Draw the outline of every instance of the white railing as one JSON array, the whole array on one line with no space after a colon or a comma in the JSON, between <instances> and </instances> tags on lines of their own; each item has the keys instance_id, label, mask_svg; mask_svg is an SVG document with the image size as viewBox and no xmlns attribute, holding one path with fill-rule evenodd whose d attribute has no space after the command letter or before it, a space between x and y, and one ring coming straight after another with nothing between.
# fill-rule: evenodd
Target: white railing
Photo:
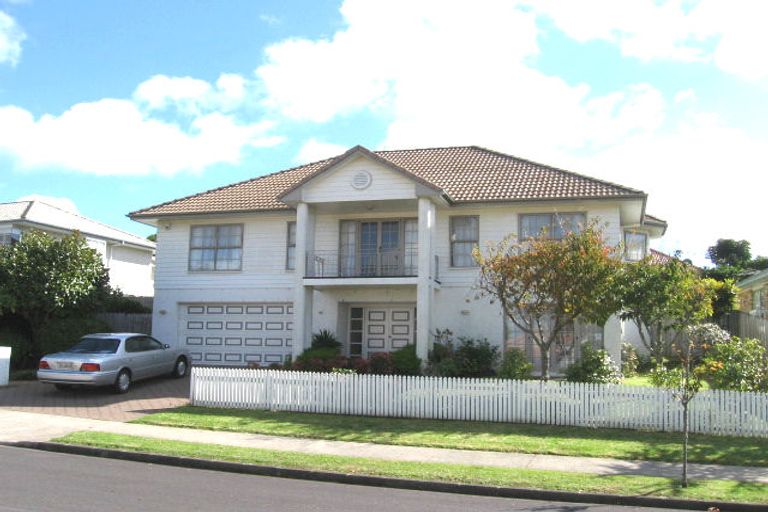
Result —
<instances>
[{"instance_id":1,"label":"white railing","mask_svg":"<svg viewBox=\"0 0 768 512\"><path fill-rule=\"evenodd\" d=\"M485 379L335 374L251 369L193 367L190 400L193 405L200 406L376 416L463 420L672 431L682 431L682 409L669 390L650 387L634 387L617 385ZM691 403L690 431L711 434L768 437L768 394L707 390L699 393Z\"/></svg>"}]
</instances>

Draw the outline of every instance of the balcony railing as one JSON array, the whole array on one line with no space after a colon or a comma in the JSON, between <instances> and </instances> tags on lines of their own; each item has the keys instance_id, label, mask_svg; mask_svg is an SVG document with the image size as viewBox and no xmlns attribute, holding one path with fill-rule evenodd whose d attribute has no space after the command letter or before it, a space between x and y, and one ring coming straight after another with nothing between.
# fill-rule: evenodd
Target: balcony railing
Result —
<instances>
[{"instance_id":1,"label":"balcony railing","mask_svg":"<svg viewBox=\"0 0 768 512\"><path fill-rule=\"evenodd\" d=\"M406 251L400 250L369 252L371 253L341 253L337 251L315 251L307 253L306 277L311 278L403 277L416 277L418 272L418 253L416 249Z\"/></svg>"}]
</instances>

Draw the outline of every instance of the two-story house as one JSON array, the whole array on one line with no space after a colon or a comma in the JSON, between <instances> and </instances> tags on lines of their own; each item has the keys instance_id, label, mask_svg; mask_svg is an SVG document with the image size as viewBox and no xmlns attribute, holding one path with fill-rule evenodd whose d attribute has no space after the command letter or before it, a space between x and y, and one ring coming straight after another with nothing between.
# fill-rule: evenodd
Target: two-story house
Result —
<instances>
[{"instance_id":1,"label":"two-story house","mask_svg":"<svg viewBox=\"0 0 768 512\"><path fill-rule=\"evenodd\" d=\"M311 334L325 328L337 333L347 355L363 357L415 343L419 357L426 358L436 329L451 329L455 334L483 338L502 346L513 336L497 304L474 296L478 270L471 254L473 247L514 234L525 236L537 234L546 227L551 236L562 236L562 220L575 227L592 219L600 219L612 244L626 243L626 257L637 260L648 254L648 239L661 236L667 224L644 213L647 195L640 191L477 147L457 147L373 152L358 146L339 156L150 207L130 214L131 218L158 227L154 335L165 342L187 345L197 363L238 365L279 363L309 347ZM619 319L612 319L597 336L617 359L624 331Z\"/></svg>"},{"instance_id":2,"label":"two-story house","mask_svg":"<svg viewBox=\"0 0 768 512\"><path fill-rule=\"evenodd\" d=\"M98 252L109 273L110 285L121 290L124 294L139 297L151 297L154 292L154 260L155 244L149 240L38 200L0 203L0 244L12 244L20 240L26 232L34 229L43 231L54 236L68 235L76 231L81 233L90 247Z\"/></svg>"}]
</instances>

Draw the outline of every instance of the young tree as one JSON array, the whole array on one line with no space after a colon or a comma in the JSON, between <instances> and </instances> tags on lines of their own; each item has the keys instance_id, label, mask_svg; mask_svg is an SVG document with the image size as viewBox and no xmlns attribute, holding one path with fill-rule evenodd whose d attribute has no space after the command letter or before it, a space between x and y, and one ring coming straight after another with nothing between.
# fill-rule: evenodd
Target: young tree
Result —
<instances>
[{"instance_id":1,"label":"young tree","mask_svg":"<svg viewBox=\"0 0 768 512\"><path fill-rule=\"evenodd\" d=\"M673 347L681 364L678 368L668 368L662 364L651 372L651 380L655 385L671 389L674 398L679 402L683 409L683 454L682 487L688 487L689 416L689 405L703 386L706 366L698 365L701 355L708 347L729 337L727 333L714 324L687 325L684 334ZM699 289L701 295L692 298L693 301L706 300L708 293L705 286ZM692 303L691 310L698 309L696 305Z\"/></svg>"},{"instance_id":2,"label":"young tree","mask_svg":"<svg viewBox=\"0 0 768 512\"><path fill-rule=\"evenodd\" d=\"M480 267L479 291L481 295L489 296L499 302L505 315L539 347L541 354L541 378L548 381L550 375L549 351L566 327L576 322L602 324L619 309L617 282L621 264L618 250L606 244L601 230L593 222L579 232L571 231L561 240L550 239L545 234L523 241L510 237L488 249L485 255L476 247L474 256Z\"/></svg>"},{"instance_id":3,"label":"young tree","mask_svg":"<svg viewBox=\"0 0 768 512\"><path fill-rule=\"evenodd\" d=\"M693 319L698 323L712 316L712 300L691 302L693 297L700 292L703 285L706 289L707 297L711 296L716 285L713 280L700 278L695 268L676 259L672 259L662 264L653 263L649 257L638 262L625 264L622 274L622 319L632 321L637 327L641 341L658 365L672 348L677 333Z\"/></svg>"},{"instance_id":4,"label":"young tree","mask_svg":"<svg viewBox=\"0 0 768 512\"><path fill-rule=\"evenodd\" d=\"M36 359L43 355L40 332L52 318L70 308L77 308L105 289L108 282L108 274L97 252L87 247L84 237L77 233L57 239L40 231L32 231L24 234L20 242L14 245L0 247L0 309L15 313L25 320L29 328L30 343L29 352L30 358Z\"/></svg>"}]
</instances>

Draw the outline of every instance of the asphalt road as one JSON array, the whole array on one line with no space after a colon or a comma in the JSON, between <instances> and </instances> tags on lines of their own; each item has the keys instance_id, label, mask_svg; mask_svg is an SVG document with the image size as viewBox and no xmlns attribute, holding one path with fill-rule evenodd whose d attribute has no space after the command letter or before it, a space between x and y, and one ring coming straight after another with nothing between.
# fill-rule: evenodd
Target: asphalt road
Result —
<instances>
[{"instance_id":1,"label":"asphalt road","mask_svg":"<svg viewBox=\"0 0 768 512\"><path fill-rule=\"evenodd\" d=\"M498 511L617 512L648 511L652 509L517 500L358 486L297 480L243 475L55 453L0 446L0 512L43 511L79 512L108 510L112 512L195 511L309 511L358 512L391 511L420 512L433 510L448 511Z\"/></svg>"}]
</instances>

